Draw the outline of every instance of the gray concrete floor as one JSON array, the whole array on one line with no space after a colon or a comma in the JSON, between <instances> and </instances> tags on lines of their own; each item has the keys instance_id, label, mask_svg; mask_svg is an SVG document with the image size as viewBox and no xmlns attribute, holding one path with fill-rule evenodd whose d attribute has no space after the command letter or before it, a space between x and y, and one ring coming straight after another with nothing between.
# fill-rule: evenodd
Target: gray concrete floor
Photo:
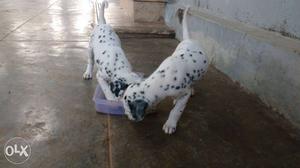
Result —
<instances>
[{"instance_id":1,"label":"gray concrete floor","mask_svg":"<svg viewBox=\"0 0 300 168\"><path fill-rule=\"evenodd\" d=\"M91 99L96 85L96 81L83 81L82 76L86 62L88 41L93 15L86 1L72 0L33 0L29 1L15 0L1 0L0 5L0 143L1 150L8 139L18 136L24 138L31 143L32 153L31 158L24 164L16 166L8 162L1 151L0 159L0 167L29 167L33 168L42 167L114 167L118 168L131 167L271 167L300 167L300 150L299 131L295 130L288 122L265 105L254 95L249 94L217 70L211 67L205 78L195 85L196 94L190 101L179 124L176 134L169 136L164 134L161 129L171 107L171 101L167 100L161 103L156 114L148 116L142 123L132 123L124 117L109 116L96 113ZM164 58L171 54L178 42L173 39L149 38L145 39L137 38L123 38L122 43L130 61L136 70L149 74L159 65Z\"/></svg>"}]
</instances>

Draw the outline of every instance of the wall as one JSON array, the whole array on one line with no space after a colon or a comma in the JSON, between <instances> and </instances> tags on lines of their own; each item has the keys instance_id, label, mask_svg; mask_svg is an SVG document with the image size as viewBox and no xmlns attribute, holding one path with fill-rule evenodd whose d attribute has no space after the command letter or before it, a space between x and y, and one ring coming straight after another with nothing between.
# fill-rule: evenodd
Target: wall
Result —
<instances>
[{"instance_id":1,"label":"wall","mask_svg":"<svg viewBox=\"0 0 300 168\"><path fill-rule=\"evenodd\" d=\"M217 1L211 0L205 0L206 4L215 4L214 6L208 5L208 10L193 4L197 3L198 1L185 1L185 4L191 4L192 8L188 17L189 28L193 38L199 41L210 60L213 65L246 88L251 92L257 94L264 102L277 110L297 126L300 126L300 41L294 38L290 38L283 36L278 33L266 30L249 23L245 24L238 19L230 18L231 13L234 17L244 18L242 13L241 15L233 13L248 5L240 3L242 7L238 9L232 8L238 4L232 5L228 3L235 0L224 0L221 4L225 4L230 7L231 12L226 12L227 17L220 16L221 11L225 11L224 7L215 12L211 10L216 8ZM176 30L176 35L178 39L182 39L182 31L176 11L181 5L181 1L172 1L166 5L165 19L167 24ZM258 8L251 12L251 5L246 9L251 13L266 13L259 18L251 17L251 22L258 24L270 17L269 22L273 22L279 18L272 19L272 10L268 11L258 12ZM266 3L257 3L261 10L265 8L260 6ZM290 14L290 19L299 14L296 11L294 15ZM245 0L240 0L249 5ZM294 1L296 6L299 3ZM278 14L273 16L277 18ZM201 7L202 0L200 0ZM298 29L293 32L297 32Z\"/></svg>"},{"instance_id":2,"label":"wall","mask_svg":"<svg viewBox=\"0 0 300 168\"><path fill-rule=\"evenodd\" d=\"M170 3L183 4L188 5L206 10L223 17L236 20L263 28L275 31L280 32L284 35L293 37L294 38L300 38L300 0L180 0L169 0Z\"/></svg>"},{"instance_id":3,"label":"wall","mask_svg":"<svg viewBox=\"0 0 300 168\"><path fill-rule=\"evenodd\" d=\"M164 18L165 0L121 0L121 6L130 17L133 18L134 22L164 22Z\"/></svg>"},{"instance_id":4,"label":"wall","mask_svg":"<svg viewBox=\"0 0 300 168\"><path fill-rule=\"evenodd\" d=\"M133 0L120 0L121 7L123 8L126 13L130 18L134 18L134 9Z\"/></svg>"}]
</instances>

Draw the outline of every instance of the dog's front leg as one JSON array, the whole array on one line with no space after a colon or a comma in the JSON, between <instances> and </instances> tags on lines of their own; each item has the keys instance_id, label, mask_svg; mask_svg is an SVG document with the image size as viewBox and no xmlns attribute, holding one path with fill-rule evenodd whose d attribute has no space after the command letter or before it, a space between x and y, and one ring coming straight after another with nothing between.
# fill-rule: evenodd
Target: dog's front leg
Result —
<instances>
[{"instance_id":1,"label":"dog's front leg","mask_svg":"<svg viewBox=\"0 0 300 168\"><path fill-rule=\"evenodd\" d=\"M171 111L167 120L163 127L164 132L167 134L171 134L175 132L178 120L179 120L188 101L192 93L192 91L193 90L189 89L186 94L176 100L176 102L175 106Z\"/></svg>"},{"instance_id":2,"label":"dog's front leg","mask_svg":"<svg viewBox=\"0 0 300 168\"><path fill-rule=\"evenodd\" d=\"M83 75L83 78L86 80L92 79L93 70L94 62L94 55L92 47L89 47L88 52L89 52L88 61L87 67L86 70Z\"/></svg>"},{"instance_id":3,"label":"dog's front leg","mask_svg":"<svg viewBox=\"0 0 300 168\"><path fill-rule=\"evenodd\" d=\"M105 80L101 77L97 76L97 78L99 85L100 85L103 92L107 100L116 101L117 101L117 99L115 95L111 92L110 87L107 81Z\"/></svg>"}]
</instances>

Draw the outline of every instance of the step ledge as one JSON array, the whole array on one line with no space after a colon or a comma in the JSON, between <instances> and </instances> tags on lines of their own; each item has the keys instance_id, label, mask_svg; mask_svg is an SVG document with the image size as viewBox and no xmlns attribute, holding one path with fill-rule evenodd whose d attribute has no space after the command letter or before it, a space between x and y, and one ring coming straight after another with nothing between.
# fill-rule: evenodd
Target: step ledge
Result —
<instances>
[{"instance_id":1,"label":"step ledge","mask_svg":"<svg viewBox=\"0 0 300 168\"><path fill-rule=\"evenodd\" d=\"M235 30L250 35L259 40L267 42L275 46L291 52L296 52L294 53L300 54L300 41L296 39L294 39L284 36L277 32L273 32L265 30L261 28L256 27L243 23L236 21L231 20L222 18L222 17L214 15L209 12L202 9L196 8L191 7L188 13L194 16L202 18L204 20Z\"/></svg>"}]
</instances>

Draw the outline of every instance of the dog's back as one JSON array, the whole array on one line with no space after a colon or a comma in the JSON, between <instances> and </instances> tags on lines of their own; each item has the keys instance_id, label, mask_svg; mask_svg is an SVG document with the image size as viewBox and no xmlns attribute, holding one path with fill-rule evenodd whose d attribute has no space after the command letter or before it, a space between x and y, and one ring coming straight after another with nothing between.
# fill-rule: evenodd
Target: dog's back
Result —
<instances>
[{"instance_id":1,"label":"dog's back","mask_svg":"<svg viewBox=\"0 0 300 168\"><path fill-rule=\"evenodd\" d=\"M121 43L119 38L116 33L115 33L110 25L106 24L98 24L93 30L91 38L91 42L94 47L100 47L102 48L114 46L119 47L121 47Z\"/></svg>"}]
</instances>

